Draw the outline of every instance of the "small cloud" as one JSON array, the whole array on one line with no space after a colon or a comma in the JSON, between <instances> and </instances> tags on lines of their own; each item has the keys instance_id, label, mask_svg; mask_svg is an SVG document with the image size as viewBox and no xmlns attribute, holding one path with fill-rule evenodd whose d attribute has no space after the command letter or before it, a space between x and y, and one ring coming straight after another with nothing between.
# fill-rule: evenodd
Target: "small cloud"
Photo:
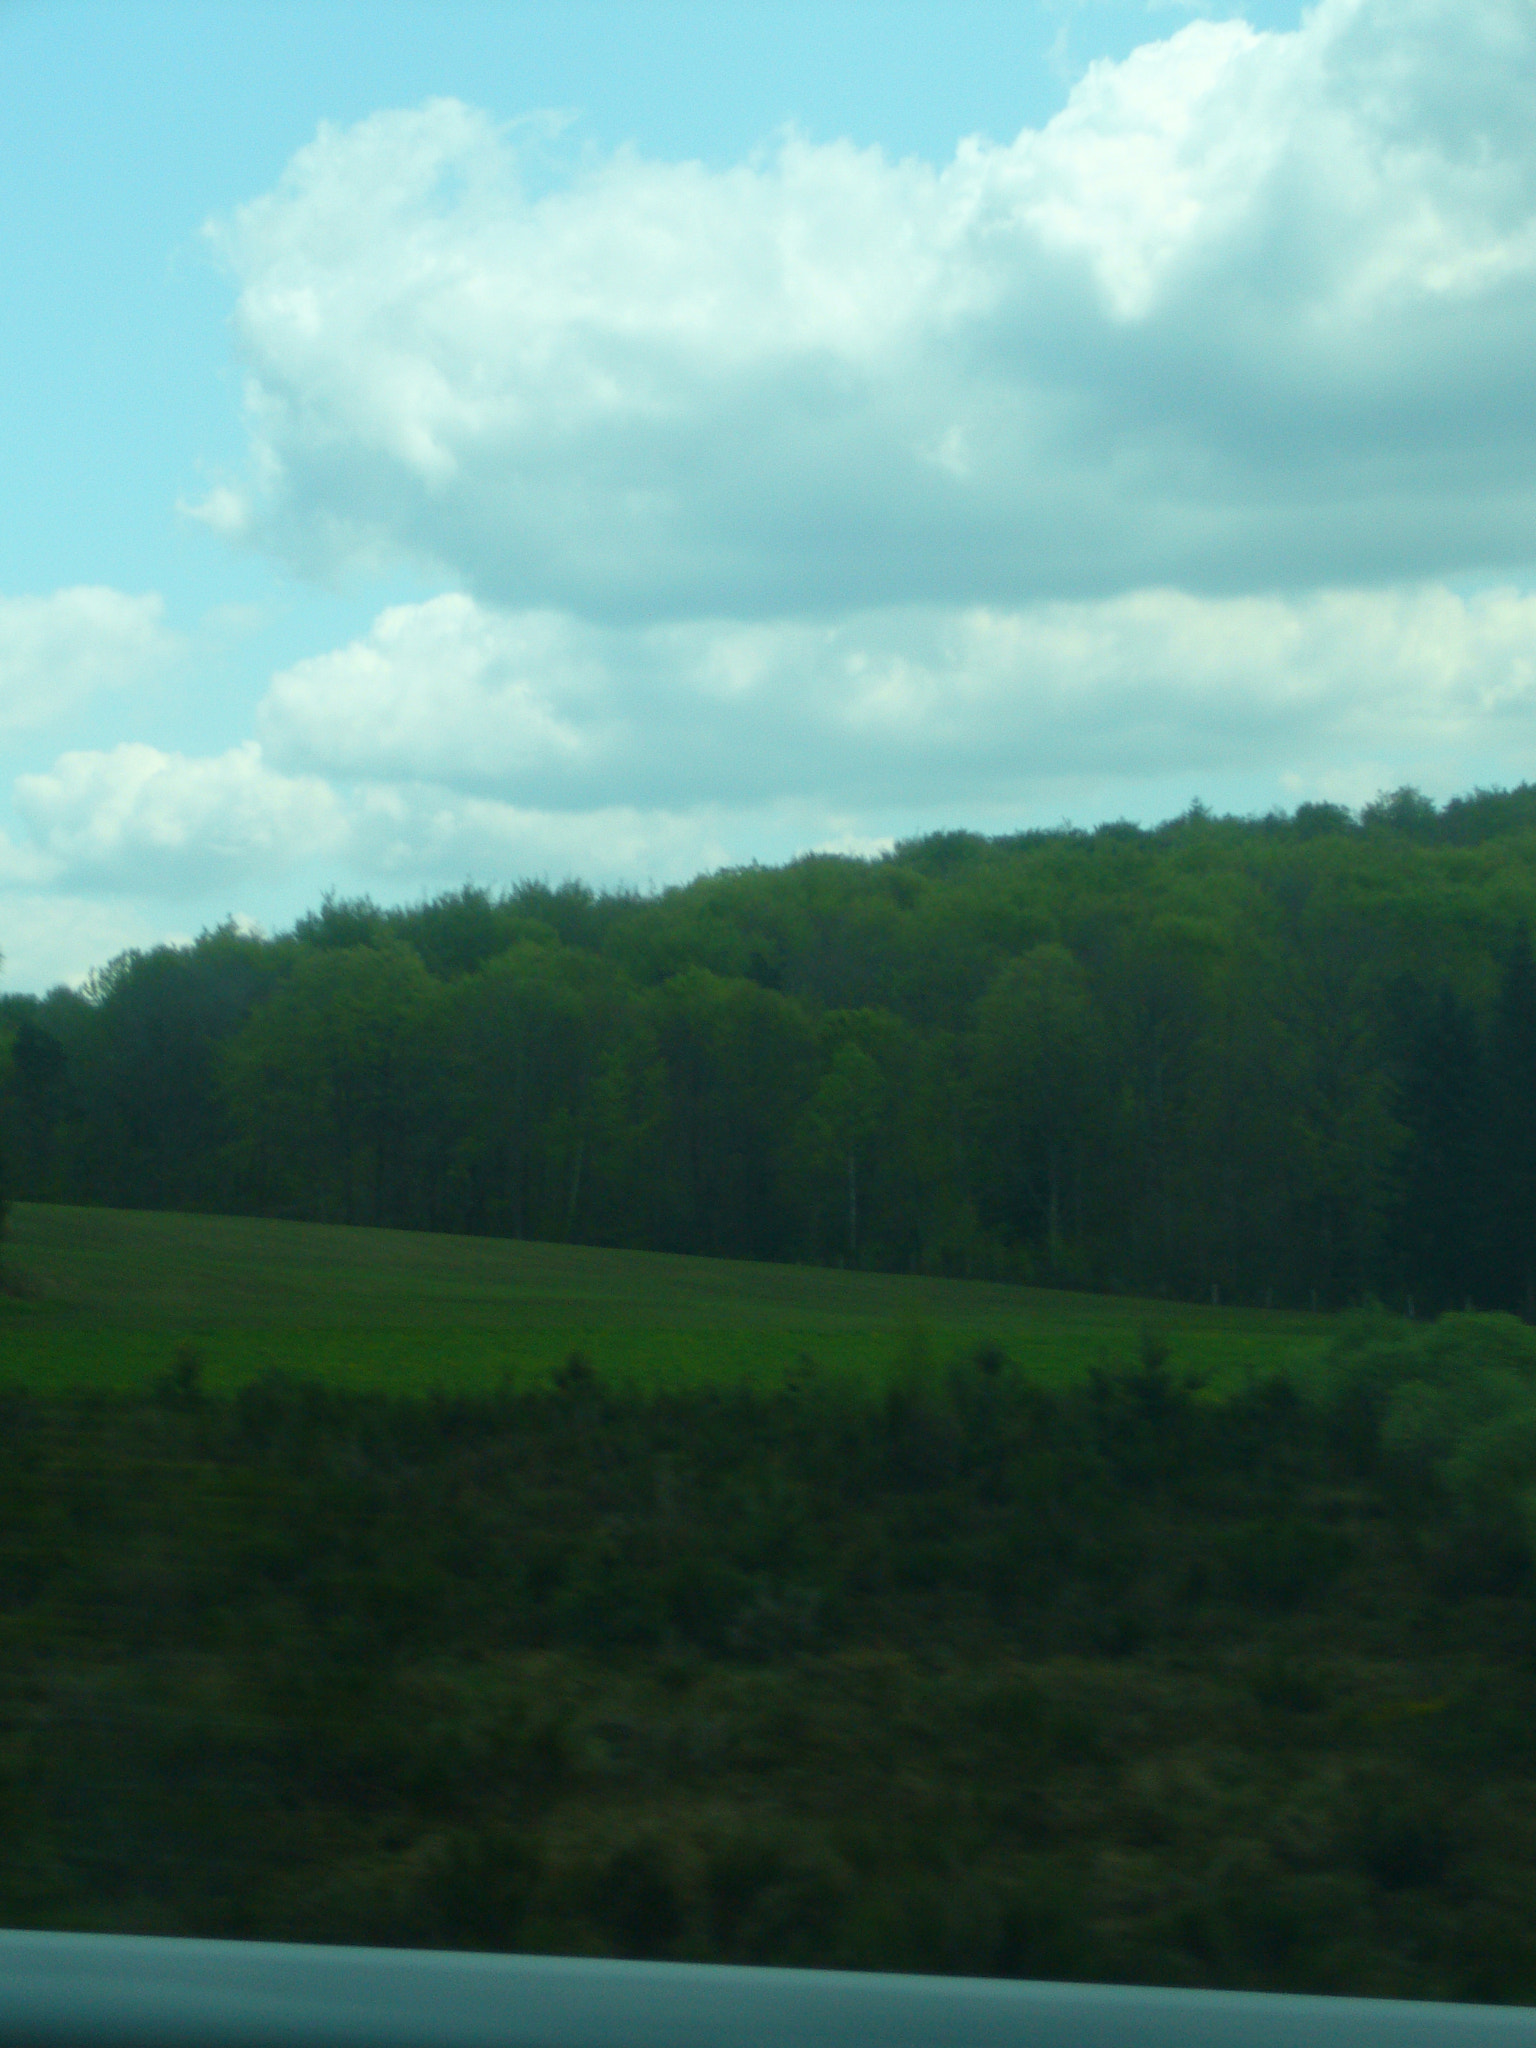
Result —
<instances>
[{"instance_id":1,"label":"small cloud","mask_svg":"<svg viewBox=\"0 0 1536 2048\"><path fill-rule=\"evenodd\" d=\"M199 758L167 753L141 743L125 743L109 751L65 753L47 773L23 775L14 781L14 804L57 873L126 891L202 888L216 875L233 876L253 871L270 876L334 849L344 836L342 806L334 791L316 778L287 778L268 771L254 740L214 758Z\"/></svg>"},{"instance_id":2,"label":"small cloud","mask_svg":"<svg viewBox=\"0 0 1536 2048\"><path fill-rule=\"evenodd\" d=\"M163 600L155 593L132 596L107 587L85 586L63 589L46 596L0 597L0 730L44 727L100 692L127 688L171 667L184 653L184 641L165 627Z\"/></svg>"},{"instance_id":3,"label":"small cloud","mask_svg":"<svg viewBox=\"0 0 1536 2048\"><path fill-rule=\"evenodd\" d=\"M222 639L246 639L263 630L269 622L271 608L261 604L232 602L214 606L204 613L202 621L203 630Z\"/></svg>"},{"instance_id":4,"label":"small cloud","mask_svg":"<svg viewBox=\"0 0 1536 2048\"><path fill-rule=\"evenodd\" d=\"M861 859L875 859L891 852L896 844L895 836L888 834L871 834L846 824L838 823L807 850L814 853L831 854Z\"/></svg>"},{"instance_id":5,"label":"small cloud","mask_svg":"<svg viewBox=\"0 0 1536 2048\"><path fill-rule=\"evenodd\" d=\"M252 522L250 506L245 495L226 485L217 485L200 501L177 500L176 509L182 516L202 524L223 538L230 540L240 540L249 532Z\"/></svg>"}]
</instances>

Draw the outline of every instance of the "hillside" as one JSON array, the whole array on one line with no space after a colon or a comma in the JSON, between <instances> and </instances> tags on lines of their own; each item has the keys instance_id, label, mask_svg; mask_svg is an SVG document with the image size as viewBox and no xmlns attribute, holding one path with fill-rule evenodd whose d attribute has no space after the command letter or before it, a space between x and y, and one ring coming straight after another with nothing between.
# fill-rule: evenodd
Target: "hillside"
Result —
<instances>
[{"instance_id":1,"label":"hillside","mask_svg":"<svg viewBox=\"0 0 1536 2048\"><path fill-rule=\"evenodd\" d=\"M351 1385L474 1390L549 1375L576 1349L611 1379L660 1387L742 1380L778 1384L809 1355L820 1367L882 1382L898 1358L927 1346L937 1365L960 1353L992 1345L1051 1383L1136 1358L1144 1330L1153 1327L1187 1367L1225 1383L1315 1355L1330 1328L1328 1318L1168 1305L924 1276L886 1275L503 1240L279 1221L16 1204L5 1259L19 1292L0 1299L0 1372L36 1384L148 1385L180 1343L198 1347L211 1385L233 1385L273 1365L335 1377Z\"/></svg>"}]
</instances>

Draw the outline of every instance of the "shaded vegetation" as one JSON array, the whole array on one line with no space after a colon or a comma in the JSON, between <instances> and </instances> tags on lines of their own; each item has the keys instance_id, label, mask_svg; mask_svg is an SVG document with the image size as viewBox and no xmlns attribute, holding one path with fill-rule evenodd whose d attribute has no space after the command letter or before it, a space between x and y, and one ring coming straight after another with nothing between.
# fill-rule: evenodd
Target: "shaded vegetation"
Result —
<instances>
[{"instance_id":1,"label":"shaded vegetation","mask_svg":"<svg viewBox=\"0 0 1536 2048\"><path fill-rule=\"evenodd\" d=\"M578 1353L547 1387L470 1398L392 1399L277 1375L213 1396L195 1347L167 1357L149 1393L46 1398L13 1388L0 1412L0 1918L8 1923L1495 1999L1536 1996L1529 1898L1536 1871L1536 1337L1512 1319L1451 1316L1426 1330L1376 1316L1346 1326L1314 1384L1267 1378L1221 1402L1190 1383L1152 1330L1135 1365L1051 1390L993 1346L945 1365L913 1350L870 1395L806 1362L783 1387L619 1393Z\"/></svg>"}]
</instances>

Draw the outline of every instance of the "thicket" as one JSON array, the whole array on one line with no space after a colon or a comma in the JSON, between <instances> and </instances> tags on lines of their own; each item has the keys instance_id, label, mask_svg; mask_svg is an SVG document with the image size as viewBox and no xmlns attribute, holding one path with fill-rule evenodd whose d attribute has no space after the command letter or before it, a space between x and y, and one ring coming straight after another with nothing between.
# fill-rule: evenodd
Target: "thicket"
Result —
<instances>
[{"instance_id":1,"label":"thicket","mask_svg":"<svg viewBox=\"0 0 1536 2048\"><path fill-rule=\"evenodd\" d=\"M1268 1379L1221 1403L1185 1381L1149 1330L1137 1364L1049 1393L992 1350L942 1366L915 1348L885 1394L861 1399L806 1360L785 1389L620 1397L577 1355L551 1387L479 1400L388 1400L275 1377L211 1399L187 1350L149 1395L46 1401L12 1390L0 1416L0 1921L40 1925L1508 2000L1536 1998L1536 1571L1536 1336L1514 1319L1454 1316L1418 1329L1376 1315L1347 1329L1315 1386Z\"/></svg>"},{"instance_id":2,"label":"thicket","mask_svg":"<svg viewBox=\"0 0 1536 2048\"><path fill-rule=\"evenodd\" d=\"M1528 926L1536 900L1536 788L1434 804L1407 791L1354 814L1323 804L1249 821L1192 812L1161 828L927 837L872 861L823 856L715 875L651 897L525 883L499 896L470 888L408 909L332 900L272 940L221 927L187 948L124 954L82 990L0 1002L0 1140L18 1198L266 1214L775 1259L830 1261L1304 1308L1379 1299L1420 1315L1469 1305L1536 1314L1536 982Z\"/></svg>"}]
</instances>

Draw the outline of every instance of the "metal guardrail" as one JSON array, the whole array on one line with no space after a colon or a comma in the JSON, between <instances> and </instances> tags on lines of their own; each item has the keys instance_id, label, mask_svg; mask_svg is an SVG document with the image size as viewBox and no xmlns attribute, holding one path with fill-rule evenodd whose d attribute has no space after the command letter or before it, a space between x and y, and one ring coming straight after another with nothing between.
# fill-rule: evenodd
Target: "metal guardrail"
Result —
<instances>
[{"instance_id":1,"label":"metal guardrail","mask_svg":"<svg viewBox=\"0 0 1536 2048\"><path fill-rule=\"evenodd\" d=\"M1140 2048L1536 2048L1536 2009L1223 1992L137 1937L0 1931L0 2048L1114 2048L1123 2043Z\"/></svg>"}]
</instances>

